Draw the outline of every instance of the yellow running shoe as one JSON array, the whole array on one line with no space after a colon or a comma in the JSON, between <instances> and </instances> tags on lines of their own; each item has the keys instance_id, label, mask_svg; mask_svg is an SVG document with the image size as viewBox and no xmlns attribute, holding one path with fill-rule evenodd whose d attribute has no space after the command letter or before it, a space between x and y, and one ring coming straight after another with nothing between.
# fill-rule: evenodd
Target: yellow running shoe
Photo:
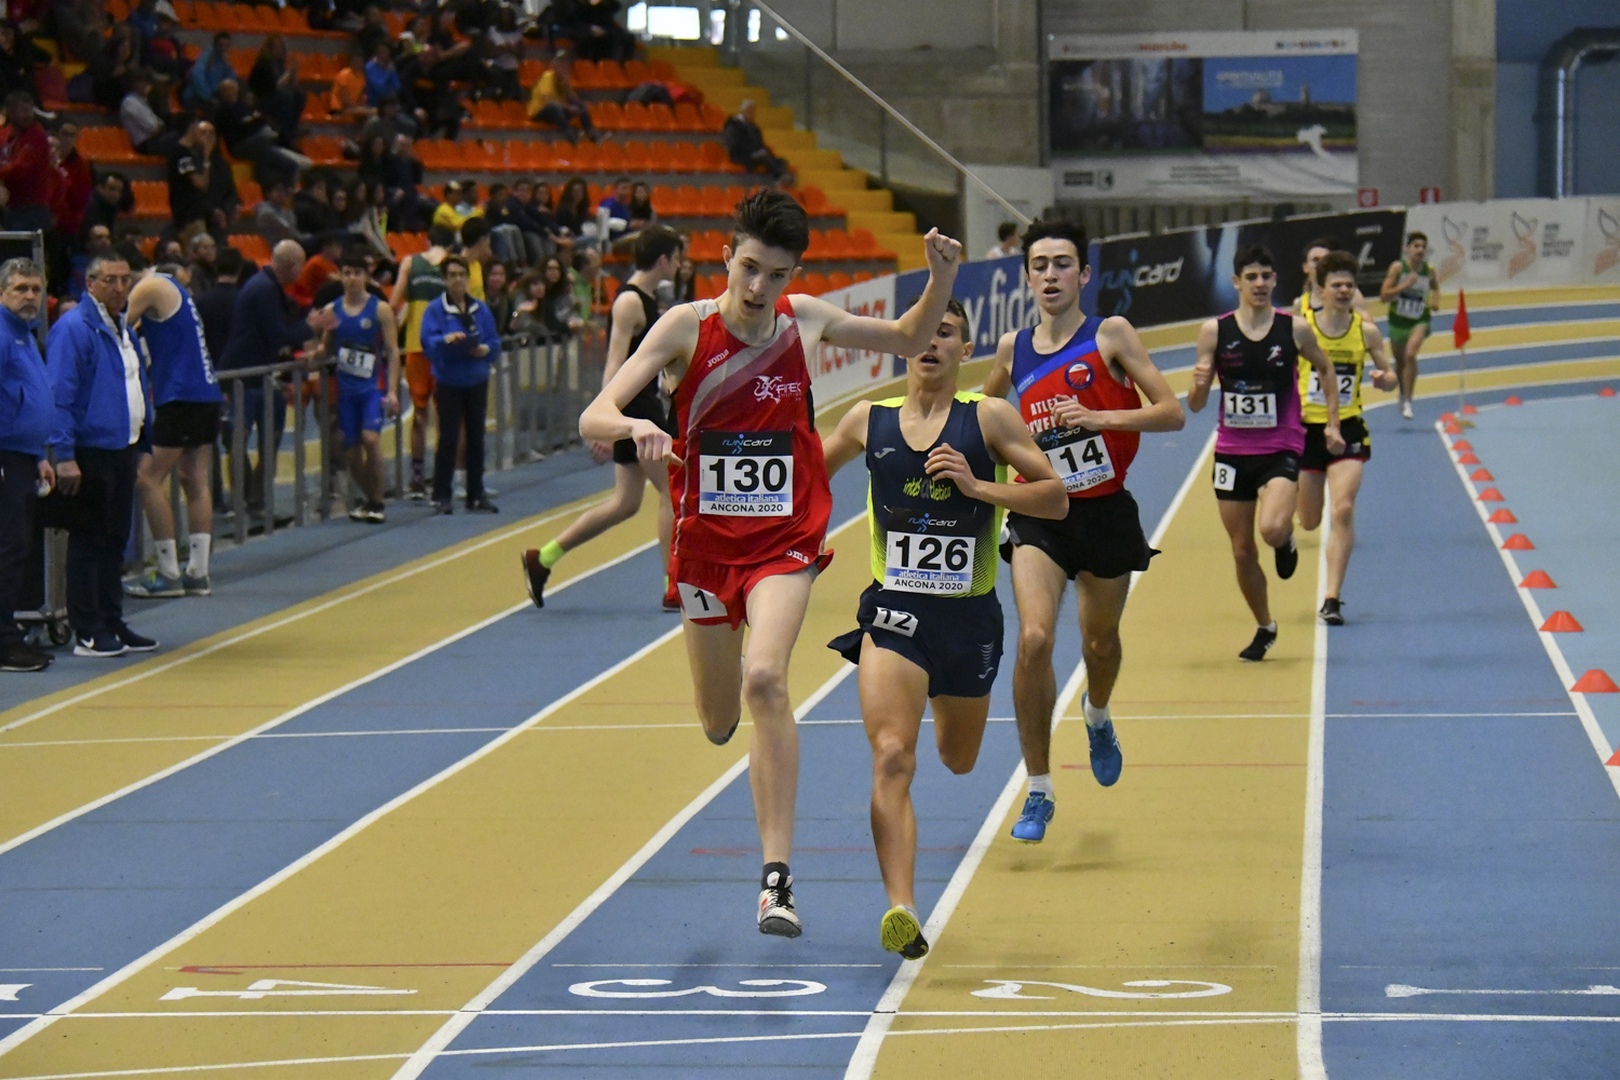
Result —
<instances>
[{"instance_id":1,"label":"yellow running shoe","mask_svg":"<svg viewBox=\"0 0 1620 1080\"><path fill-rule=\"evenodd\" d=\"M880 939L884 949L899 953L904 959L917 960L927 955L930 946L922 934L922 928L915 912L904 906L897 906L890 909L883 917L880 928Z\"/></svg>"}]
</instances>

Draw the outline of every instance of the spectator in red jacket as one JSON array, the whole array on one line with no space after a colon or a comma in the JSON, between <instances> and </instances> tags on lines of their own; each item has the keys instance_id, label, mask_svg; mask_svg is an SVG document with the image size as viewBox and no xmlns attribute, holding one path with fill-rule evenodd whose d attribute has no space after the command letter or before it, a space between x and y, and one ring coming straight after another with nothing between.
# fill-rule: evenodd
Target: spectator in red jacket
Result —
<instances>
[{"instance_id":1,"label":"spectator in red jacket","mask_svg":"<svg viewBox=\"0 0 1620 1080\"><path fill-rule=\"evenodd\" d=\"M52 209L56 219L56 229L68 237L77 237L81 231L94 187L94 174L91 164L76 150L76 140L80 132L79 123L64 118L51 138L52 161L57 172Z\"/></svg>"},{"instance_id":2,"label":"spectator in red jacket","mask_svg":"<svg viewBox=\"0 0 1620 1080\"><path fill-rule=\"evenodd\" d=\"M53 223L51 205L56 173L52 163L48 136L35 115L35 99L30 91L18 89L6 95L4 106L9 125L0 144L0 184L4 184L10 196L7 212L7 228L18 231L49 230Z\"/></svg>"}]
</instances>

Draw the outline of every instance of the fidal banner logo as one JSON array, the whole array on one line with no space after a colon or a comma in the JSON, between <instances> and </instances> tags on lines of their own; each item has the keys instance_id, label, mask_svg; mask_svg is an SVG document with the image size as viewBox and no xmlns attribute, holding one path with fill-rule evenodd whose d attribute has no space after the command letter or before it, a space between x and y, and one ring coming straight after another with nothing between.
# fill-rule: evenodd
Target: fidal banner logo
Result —
<instances>
[{"instance_id":1,"label":"fidal banner logo","mask_svg":"<svg viewBox=\"0 0 1620 1080\"><path fill-rule=\"evenodd\" d=\"M1512 278L1529 269L1536 262L1538 255L1536 235L1538 219L1532 218L1526 219L1514 211L1511 215L1511 223L1518 249L1509 259L1508 277Z\"/></svg>"},{"instance_id":2,"label":"fidal banner logo","mask_svg":"<svg viewBox=\"0 0 1620 1080\"><path fill-rule=\"evenodd\" d=\"M1593 269L1594 275L1600 275L1620 264L1620 221L1606 210L1599 208L1597 214L1597 222L1603 237L1603 245L1596 254Z\"/></svg>"}]
</instances>

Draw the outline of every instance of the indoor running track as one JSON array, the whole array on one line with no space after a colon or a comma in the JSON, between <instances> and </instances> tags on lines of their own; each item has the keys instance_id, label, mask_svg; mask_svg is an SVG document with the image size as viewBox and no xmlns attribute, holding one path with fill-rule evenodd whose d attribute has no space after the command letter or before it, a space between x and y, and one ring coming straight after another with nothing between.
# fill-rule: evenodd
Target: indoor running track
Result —
<instances>
[{"instance_id":1,"label":"indoor running track","mask_svg":"<svg viewBox=\"0 0 1620 1080\"><path fill-rule=\"evenodd\" d=\"M218 598L145 606L139 625L187 645L111 669L64 659L43 682L6 681L0 723L0 1077L164 1076L347 1077L516 1075L687 1076L783 1065L813 1076L993 1075L1026 1068L1170 1076L1604 1076L1620 1042L1613 984L1616 790L1600 755L1620 734L1613 698L1568 694L1564 667L1620 669L1604 556L1614 541L1613 401L1591 393L1616 375L1613 292L1479 297L1467 378L1483 408L1467 436L1531 536L1560 601L1529 609L1436 419L1456 398L1427 398L1416 423L1373 409L1374 445L1342 631L1315 628L1316 538L1293 581L1273 589L1284 636L1266 664L1240 666L1232 655L1249 634L1206 483L1209 412L1176 435L1147 437L1131 485L1165 552L1141 580L1126 620L1127 667L1116 698L1127 776L1105 793L1090 778L1079 724L1058 727L1059 813L1045 846L1014 846L1004 833L1022 791L1009 696L1014 613L1004 583L1009 649L977 770L955 778L919 747L919 900L937 933L934 955L904 968L874 942L884 903L866 825L869 760L849 669L820 644L847 627L864 571L864 526L857 520L832 539L841 554L819 584L793 672L803 760L795 870L808 933L796 943L760 937L751 928L758 845L744 770L746 738L717 751L695 733L675 624L655 612L658 576L647 516L569 557L545 612L526 607L512 555L555 534L605 477L567 458L503 475L505 519L414 519L404 506L386 530L308 529L220 557ZM1588 628L1553 659L1531 618L1570 606ZM836 480L837 523L854 518L864 482L857 467ZM1148 335L1166 369L1184 367L1185 327ZM1456 363L1434 342L1427 393L1451 392ZM1072 611L1060 623L1059 657L1077 657ZM1492 409L1512 387L1528 405Z\"/></svg>"}]
</instances>

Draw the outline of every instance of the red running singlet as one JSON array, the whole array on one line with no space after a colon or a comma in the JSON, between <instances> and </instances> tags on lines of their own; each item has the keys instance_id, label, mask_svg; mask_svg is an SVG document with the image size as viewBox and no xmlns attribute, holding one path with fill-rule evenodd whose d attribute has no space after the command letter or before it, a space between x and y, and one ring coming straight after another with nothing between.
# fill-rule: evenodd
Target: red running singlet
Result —
<instances>
[{"instance_id":1,"label":"red running singlet","mask_svg":"<svg viewBox=\"0 0 1620 1080\"><path fill-rule=\"evenodd\" d=\"M1053 353L1038 353L1033 344L1034 327L1020 330L1015 339L1012 372L1013 390L1018 394L1020 413L1041 451L1047 455L1071 499L1098 497L1124 490L1126 474L1139 448L1140 433L1133 431L1092 432L1085 429L1059 427L1050 412L1059 400L1068 398L1093 411L1141 409L1140 393L1130 380L1120 383L1101 354L1095 339L1103 320L1091 315L1067 342Z\"/></svg>"},{"instance_id":2,"label":"red running singlet","mask_svg":"<svg viewBox=\"0 0 1620 1080\"><path fill-rule=\"evenodd\" d=\"M711 563L756 564L791 556L808 564L820 554L833 506L820 437L815 428L808 366L789 296L777 302L775 331L766 343L748 346L729 331L713 299L692 303L700 321L698 342L688 369L673 395L677 432L669 474L675 511L674 556Z\"/></svg>"}]
</instances>

